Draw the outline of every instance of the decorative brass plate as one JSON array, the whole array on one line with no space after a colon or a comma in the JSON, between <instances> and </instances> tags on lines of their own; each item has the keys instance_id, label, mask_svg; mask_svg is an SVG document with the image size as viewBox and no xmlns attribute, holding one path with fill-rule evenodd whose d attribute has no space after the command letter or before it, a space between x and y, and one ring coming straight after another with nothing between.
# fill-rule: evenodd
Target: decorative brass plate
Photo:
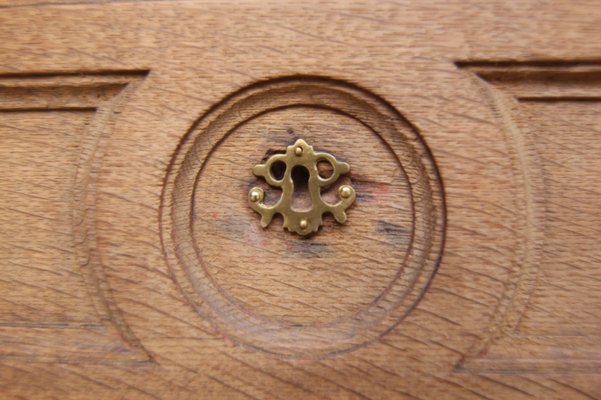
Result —
<instances>
[{"instance_id":1,"label":"decorative brass plate","mask_svg":"<svg viewBox=\"0 0 601 400\"><path fill-rule=\"evenodd\" d=\"M348 163L337 161L333 155L323 152L317 152L302 139L298 139L293 145L288 146L285 154L277 154L270 157L265 164L256 165L252 170L255 175L264 178L270 186L282 188L282 195L275 205L269 206L263 203L265 194L262 188L255 187L249 191L248 200L252 209L261 214L261 226L265 228L269 225L274 215L279 214L283 216L283 227L301 235L307 235L318 230L322 223L322 217L324 213L331 213L337 222L345 223L347 218L345 211L354 201L356 197L355 190L349 185L342 185L338 191L340 199L336 204L329 204L321 198L321 188L336 182L340 176L349 172L350 168ZM312 204L310 209L298 210L293 208L292 203L294 192L294 182L292 178L292 169L297 166L302 166L309 172L308 187ZM332 174L326 178L320 177L317 166L320 161L327 161L333 168ZM285 165L285 171L281 179L276 179L272 173L272 166L282 161Z\"/></svg>"}]
</instances>

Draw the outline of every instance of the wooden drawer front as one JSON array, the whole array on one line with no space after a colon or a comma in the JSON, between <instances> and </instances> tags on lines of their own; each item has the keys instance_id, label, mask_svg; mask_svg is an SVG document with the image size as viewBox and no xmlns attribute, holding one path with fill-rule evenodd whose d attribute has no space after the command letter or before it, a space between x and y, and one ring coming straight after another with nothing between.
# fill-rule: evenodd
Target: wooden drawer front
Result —
<instances>
[{"instance_id":1,"label":"wooden drawer front","mask_svg":"<svg viewBox=\"0 0 601 400\"><path fill-rule=\"evenodd\" d=\"M133 399L308 398L321 399L593 399L601 397L601 246L599 234L601 87L601 8L596 4L521 2L424 2L405 4L378 2L277 2L209 3L193 1L26 2L13 0L0 4L0 374L0 399ZM274 204L283 193L252 170L300 140L350 166L334 183L317 190L331 204L341 199L339 187L349 185L356 195L343 220L326 214L317 232L304 236L286 229L281 215L263 226L250 201L253 188L261 189L261 203ZM295 185L292 211L311 205L311 176L290 172ZM327 166L318 164L316 173L327 173Z\"/></svg>"}]
</instances>

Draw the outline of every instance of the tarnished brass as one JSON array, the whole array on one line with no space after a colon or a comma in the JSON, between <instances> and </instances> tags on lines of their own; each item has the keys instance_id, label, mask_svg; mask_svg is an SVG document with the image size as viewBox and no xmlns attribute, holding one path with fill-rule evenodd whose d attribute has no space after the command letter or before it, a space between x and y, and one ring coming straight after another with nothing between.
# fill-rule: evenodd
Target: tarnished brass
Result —
<instances>
[{"instance_id":1,"label":"tarnished brass","mask_svg":"<svg viewBox=\"0 0 601 400\"><path fill-rule=\"evenodd\" d=\"M283 216L283 227L304 236L317 231L322 223L322 217L324 213L331 213L337 222L344 224L347 218L345 211L354 201L356 197L355 190L349 185L342 185L338 190L340 200L334 204L328 203L321 198L321 188L328 186L336 182L340 176L349 172L350 168L348 163L337 161L335 157L328 153L314 151L312 146L308 145L304 140L299 139L292 145L287 147L286 153L273 155L263 164L256 165L253 169L254 176L263 177L270 186L281 188L283 193L280 198L274 205L270 206L263 203L265 196L263 189L255 187L249 191L248 200L250 207L261 215L261 226L265 228L270 224L274 215L279 214ZM308 187L312 204L309 209L298 210L293 208L294 184L292 177L292 169L297 166L305 167L309 174ZM334 169L329 177L324 178L319 175L317 164L322 161L328 162ZM277 162L284 162L285 170L281 179L274 177L272 173L272 166Z\"/></svg>"}]
</instances>

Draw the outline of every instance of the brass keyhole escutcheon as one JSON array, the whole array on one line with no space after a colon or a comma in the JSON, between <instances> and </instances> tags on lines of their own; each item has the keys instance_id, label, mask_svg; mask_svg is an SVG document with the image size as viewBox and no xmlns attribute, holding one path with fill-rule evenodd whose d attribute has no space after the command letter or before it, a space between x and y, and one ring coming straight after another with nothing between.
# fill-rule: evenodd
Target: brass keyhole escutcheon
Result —
<instances>
[{"instance_id":1,"label":"brass keyhole escutcheon","mask_svg":"<svg viewBox=\"0 0 601 400\"><path fill-rule=\"evenodd\" d=\"M256 186L250 190L248 196L248 201L251 208L261 215L261 225L264 229L270 224L275 214L280 214L284 218L283 227L302 236L316 232L322 224L323 213L331 213L337 222L344 224L347 218L345 211L355 200L357 194L351 185L342 185L338 190L339 201L334 204L327 203L321 196L321 188L326 187L336 182L340 176L349 172L350 168L348 163L337 161L333 155L323 152L315 152L313 148L302 139L298 139L293 145L288 146L285 154L276 154L272 156L263 164L256 165L253 169L253 174L264 179L270 186L282 189L282 194L280 198L274 205L270 206L263 203L265 196L264 190ZM292 177L292 171L299 166L305 168L308 172L308 189L311 201L311 207L307 209L294 209L293 202L295 187L295 183ZM328 162L333 168L331 175L326 178L319 175L318 163L322 161ZM286 167L283 176L279 178L273 175L272 168L275 163L283 163Z\"/></svg>"}]
</instances>

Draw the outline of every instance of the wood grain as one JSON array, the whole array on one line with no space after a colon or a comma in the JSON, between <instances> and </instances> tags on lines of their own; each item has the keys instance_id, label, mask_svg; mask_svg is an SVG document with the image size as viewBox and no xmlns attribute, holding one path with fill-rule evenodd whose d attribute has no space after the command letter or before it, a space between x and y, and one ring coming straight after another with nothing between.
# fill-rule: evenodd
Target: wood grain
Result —
<instances>
[{"instance_id":1,"label":"wood grain","mask_svg":"<svg viewBox=\"0 0 601 400\"><path fill-rule=\"evenodd\" d=\"M599 65L593 63L577 64L564 63L553 65L516 65L503 67L482 65L464 66L492 85L490 95L500 114L512 113L503 117L508 123L505 129L522 132L530 151L524 153L520 170L524 172L530 195L524 206L530 215L524 231L527 254L515 278L517 285L515 292L508 290L505 295L506 310L498 312L508 325L497 327L503 347L479 349L474 353L494 351L492 358L474 362L486 364L486 368L536 370L552 368L596 371L599 367L599 358L595 343L599 343L600 326L598 292L595 288L596 253L594 241L596 225L595 201L586 200L596 193L596 173L592 169L597 147L595 136L599 126L598 114L599 100L595 92L601 83ZM527 349L529 357L519 356ZM536 207L536 203L543 203L545 207ZM510 350L507 358L502 353Z\"/></svg>"},{"instance_id":2,"label":"wood grain","mask_svg":"<svg viewBox=\"0 0 601 400\"><path fill-rule=\"evenodd\" d=\"M238 342L275 354L305 358L345 352L372 342L399 323L419 299L439 264L444 236L444 203L439 175L427 148L413 128L385 102L369 93L345 83L306 77L294 77L265 82L243 89L201 119L180 147L172 163L163 197L162 236L168 259L180 285L198 305L199 312L209 320L217 320L218 329ZM281 221L264 230L256 222L256 215L249 214L245 193L259 182L249 171L249 165L294 143L299 136L319 145L318 150L334 152L343 160L356 160L352 174L335 182L324 195L332 200L341 184L357 185L359 194L355 213L359 215L342 230L330 217L321 232L307 238L282 234ZM274 193L268 201L274 202L281 194ZM268 194L272 191L263 181L263 188Z\"/></svg>"},{"instance_id":3,"label":"wood grain","mask_svg":"<svg viewBox=\"0 0 601 400\"><path fill-rule=\"evenodd\" d=\"M546 2L534 1L310 2L100 1L0 1L0 389L1 399L233 399L601 399L601 282L599 278L599 148L601 85L601 9L596 2ZM277 219L265 230L246 202L249 188L262 184L272 202L279 193L251 174L253 166L300 138L350 164L352 172L323 194L331 197L340 183L351 183L358 194L344 226L328 218L318 233L305 239L282 229Z\"/></svg>"},{"instance_id":4,"label":"wood grain","mask_svg":"<svg viewBox=\"0 0 601 400\"><path fill-rule=\"evenodd\" d=\"M3 260L1 265L3 302L0 332L6 345L0 351L4 357L50 361L65 360L73 362L79 359L109 359L115 356L138 361L148 359L142 349L133 347L122 339L127 336L132 344L136 342L111 304L95 251L93 209L94 188L93 177L97 173L98 161L110 135L111 119L121 103L143 74L114 74L82 75L57 74L47 75L0 75L0 91L2 95L0 114L3 141L2 152L2 212L4 228L0 237Z\"/></svg>"}]
</instances>

